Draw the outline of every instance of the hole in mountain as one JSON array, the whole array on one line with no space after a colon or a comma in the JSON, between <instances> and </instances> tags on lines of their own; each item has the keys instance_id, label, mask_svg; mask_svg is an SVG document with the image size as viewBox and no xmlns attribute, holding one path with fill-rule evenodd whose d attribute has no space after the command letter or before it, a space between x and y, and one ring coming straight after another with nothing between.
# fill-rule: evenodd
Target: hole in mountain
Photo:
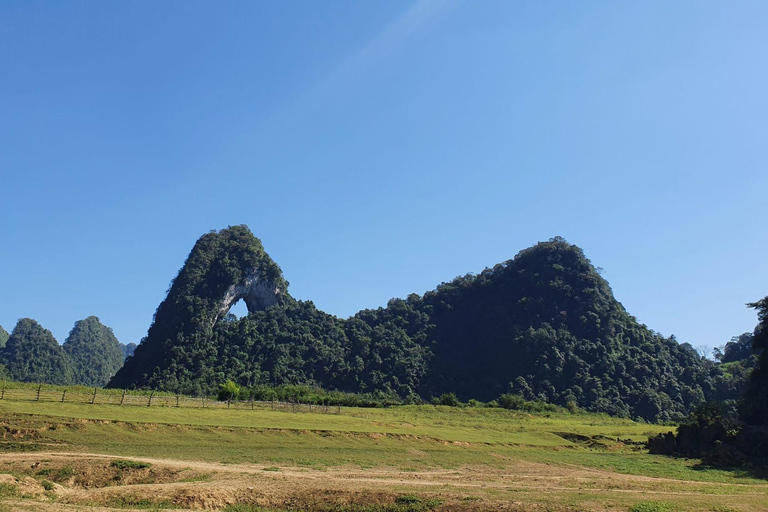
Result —
<instances>
[{"instance_id":1,"label":"hole in mountain","mask_svg":"<svg viewBox=\"0 0 768 512\"><path fill-rule=\"evenodd\" d=\"M244 300L240 299L233 305L229 312L229 314L235 315L238 319L248 315L248 309L246 304Z\"/></svg>"}]
</instances>

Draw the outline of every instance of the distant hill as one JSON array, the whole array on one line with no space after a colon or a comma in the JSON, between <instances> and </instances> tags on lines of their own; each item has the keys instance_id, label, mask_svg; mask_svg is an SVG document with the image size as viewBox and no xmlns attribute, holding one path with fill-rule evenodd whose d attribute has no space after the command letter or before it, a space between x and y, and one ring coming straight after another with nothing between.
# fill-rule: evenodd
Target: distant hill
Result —
<instances>
[{"instance_id":1,"label":"distant hill","mask_svg":"<svg viewBox=\"0 0 768 512\"><path fill-rule=\"evenodd\" d=\"M93 316L76 322L63 346L59 344L50 332L33 319L27 318L20 319L5 345L0 348L0 373L5 377L24 382L35 382L53 384L74 384L92 386L104 386L123 364L125 358L122 344L118 342L110 328L102 324L97 317Z\"/></svg>"},{"instance_id":2,"label":"distant hill","mask_svg":"<svg viewBox=\"0 0 768 512\"><path fill-rule=\"evenodd\" d=\"M25 382L40 382L54 384L70 384L74 382L74 374L69 358L50 332L34 320L27 318L22 318L18 322L10 336L5 347L0 351L0 361L12 379Z\"/></svg>"},{"instance_id":3,"label":"distant hill","mask_svg":"<svg viewBox=\"0 0 768 512\"><path fill-rule=\"evenodd\" d=\"M158 311L146 337L109 385L117 387L152 387L189 393L209 392L229 378L242 385L307 383L334 389L427 397L453 391L462 399L490 400L507 391L564 405L571 403L591 410L658 420L681 419L694 405L716 394L722 375L714 364L700 357L692 347L661 336L636 321L613 296L609 286L579 248L558 237L520 252L515 258L480 272L460 277L425 294L391 300L386 308L362 311L346 320L319 311L311 302L296 301L288 293L280 271L245 225L207 234L198 240ZM239 297L247 301L250 314L240 320L226 313Z\"/></svg>"},{"instance_id":4,"label":"distant hill","mask_svg":"<svg viewBox=\"0 0 768 512\"><path fill-rule=\"evenodd\" d=\"M108 383L111 378L123 365L125 359L123 348L110 328L102 324L98 317L91 316L83 320L77 321L63 345L64 350L70 358L74 374L74 382L82 385L102 387Z\"/></svg>"},{"instance_id":5,"label":"distant hill","mask_svg":"<svg viewBox=\"0 0 768 512\"><path fill-rule=\"evenodd\" d=\"M132 343L124 344L120 344L123 353L123 357L125 360L125 358L133 356L137 345L136 343Z\"/></svg>"}]
</instances>

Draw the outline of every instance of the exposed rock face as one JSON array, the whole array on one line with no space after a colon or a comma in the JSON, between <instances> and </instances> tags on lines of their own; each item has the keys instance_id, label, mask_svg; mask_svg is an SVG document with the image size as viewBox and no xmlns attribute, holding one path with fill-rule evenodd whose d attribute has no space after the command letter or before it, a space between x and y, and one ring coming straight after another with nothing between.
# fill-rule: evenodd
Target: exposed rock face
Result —
<instances>
[{"instance_id":1,"label":"exposed rock face","mask_svg":"<svg viewBox=\"0 0 768 512\"><path fill-rule=\"evenodd\" d=\"M216 315L211 324L212 328L216 323L229 312L233 305L242 299L245 303L249 312L254 312L262 310L277 303L283 290L278 286L274 282L262 279L260 271L256 269L251 269L245 273L240 283L234 283L228 287L219 303Z\"/></svg>"},{"instance_id":2,"label":"exposed rock face","mask_svg":"<svg viewBox=\"0 0 768 512\"><path fill-rule=\"evenodd\" d=\"M279 302L286 294L287 286L280 269L265 252L259 239L254 236L247 226L241 225L206 234L197 241L186 262L173 282L166 298L159 306L147 335L110 382L108 386L125 388L140 387L151 387L195 394L216 377L210 375L208 362L217 358L219 347L213 342L215 326L238 300L244 299L250 313L259 311Z\"/></svg>"}]
</instances>

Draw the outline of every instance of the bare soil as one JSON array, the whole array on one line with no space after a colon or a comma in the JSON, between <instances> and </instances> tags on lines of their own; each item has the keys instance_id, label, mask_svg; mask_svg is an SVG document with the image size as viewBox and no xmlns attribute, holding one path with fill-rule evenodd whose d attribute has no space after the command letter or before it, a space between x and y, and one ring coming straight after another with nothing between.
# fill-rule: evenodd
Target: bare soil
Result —
<instances>
[{"instance_id":1,"label":"bare soil","mask_svg":"<svg viewBox=\"0 0 768 512\"><path fill-rule=\"evenodd\" d=\"M407 471L381 468L371 469L336 467L323 470L285 467L278 468L255 464L228 464L144 458L130 459L145 464L115 464L117 457L86 453L29 452L2 455L0 459L0 481L16 485L23 498L4 502L15 510L106 510L117 508L130 510L132 505L145 509L148 505L189 510L217 510L234 503L248 503L266 507L311 510L332 505L392 503L406 493L439 500L438 510L464 511L509 510L627 510L626 505L615 508L629 497L639 501L651 499L678 501L681 497L701 498L710 486L719 487L723 484L695 482L627 475L587 468L519 461L510 463L504 470L485 466L469 466L453 470ZM756 510L747 504L762 501L766 496L757 489L730 484L735 490L733 496L718 490L713 502L746 503L746 508L733 507L729 510Z\"/></svg>"}]
</instances>

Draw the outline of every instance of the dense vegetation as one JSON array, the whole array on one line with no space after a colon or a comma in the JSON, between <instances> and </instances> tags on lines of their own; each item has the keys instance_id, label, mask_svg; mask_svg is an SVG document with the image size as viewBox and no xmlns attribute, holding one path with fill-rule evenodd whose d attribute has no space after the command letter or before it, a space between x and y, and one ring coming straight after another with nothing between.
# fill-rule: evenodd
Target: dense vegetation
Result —
<instances>
[{"instance_id":1,"label":"dense vegetation","mask_svg":"<svg viewBox=\"0 0 768 512\"><path fill-rule=\"evenodd\" d=\"M0 349L4 348L10 335L1 325L0 328Z\"/></svg>"},{"instance_id":2,"label":"dense vegetation","mask_svg":"<svg viewBox=\"0 0 768 512\"><path fill-rule=\"evenodd\" d=\"M16 380L27 382L44 382L54 384L68 384L73 382L74 376L71 362L61 346L57 342L50 331L44 328L34 320L27 318L21 318L17 324L10 336L5 347L0 352L0 364L4 365L10 377Z\"/></svg>"},{"instance_id":3,"label":"dense vegetation","mask_svg":"<svg viewBox=\"0 0 768 512\"><path fill-rule=\"evenodd\" d=\"M768 295L762 300L749 305L757 310L759 323L755 331L753 342L753 350L759 354L755 369L751 373L739 411L741 419L749 425L768 427Z\"/></svg>"},{"instance_id":4,"label":"dense vegetation","mask_svg":"<svg viewBox=\"0 0 768 512\"><path fill-rule=\"evenodd\" d=\"M74 373L74 382L82 385L103 387L122 366L125 359L123 348L110 328L102 324L98 317L92 316L76 322L63 346L71 361Z\"/></svg>"},{"instance_id":5,"label":"dense vegetation","mask_svg":"<svg viewBox=\"0 0 768 512\"><path fill-rule=\"evenodd\" d=\"M259 268L265 278L285 286L279 269L246 227L240 226L204 235L197 243L157 312L147 337L109 385L117 387L151 387L187 393L215 393L218 385L230 379L239 386L319 385L329 389L360 393L379 393L410 401L455 393L458 400L491 400L507 392L522 398L653 420L682 420L692 407L710 398L737 400L740 381L699 355L691 346L666 338L638 323L614 298L611 289L579 248L558 237L522 251L515 258L475 275L468 274L425 294L390 300L386 308L362 311L346 320L319 311L311 302L297 301L284 292L278 304L240 319L230 315L212 325L210 320L225 290L235 284L246 269Z\"/></svg>"},{"instance_id":6,"label":"dense vegetation","mask_svg":"<svg viewBox=\"0 0 768 512\"><path fill-rule=\"evenodd\" d=\"M124 346L119 343L110 328L103 325L97 317L91 316L76 323L63 346L59 345L52 334L33 319L23 318L17 324L4 347L0 347L0 377L25 382L34 382L65 385L76 384L91 386L104 386L123 364L124 358Z\"/></svg>"},{"instance_id":7,"label":"dense vegetation","mask_svg":"<svg viewBox=\"0 0 768 512\"><path fill-rule=\"evenodd\" d=\"M709 464L735 466L747 461L763 464L768 456L768 387L768 353L765 349L768 344L768 296L761 301L748 305L757 309L759 323L753 334L746 333L734 338L721 350L716 350L716 358L720 360L726 382L739 396L737 414L733 399L707 402L699 405L679 428L676 434L668 433L649 439L648 446L652 453L675 454L700 457Z\"/></svg>"},{"instance_id":8,"label":"dense vegetation","mask_svg":"<svg viewBox=\"0 0 768 512\"><path fill-rule=\"evenodd\" d=\"M258 272L260 279L277 290L285 290L287 285L278 266L267 255L260 242L246 226L235 226L219 231L209 232L197 241L186 262L172 283L166 298L159 306L146 337L111 382L112 387L140 386L183 391L193 393L205 388L211 390L216 386L215 373L219 349L213 329L217 319L222 298L230 287L240 283L252 270Z\"/></svg>"}]
</instances>

